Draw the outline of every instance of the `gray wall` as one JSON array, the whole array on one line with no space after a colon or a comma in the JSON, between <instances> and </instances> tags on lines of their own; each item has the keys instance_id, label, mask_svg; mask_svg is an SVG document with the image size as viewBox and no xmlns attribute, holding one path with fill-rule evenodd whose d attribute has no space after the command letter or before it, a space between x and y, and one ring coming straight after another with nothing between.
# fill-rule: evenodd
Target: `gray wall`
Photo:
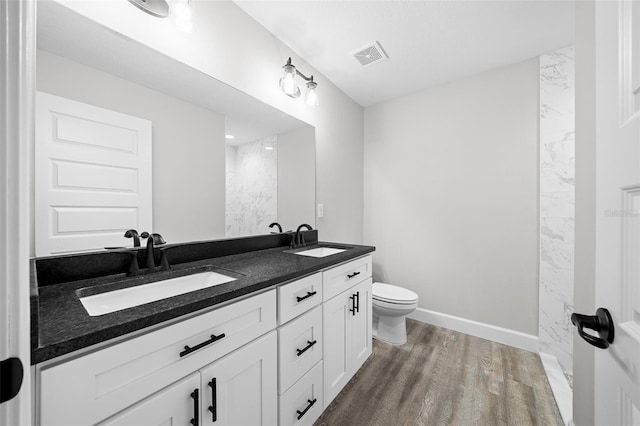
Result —
<instances>
[{"instance_id":1,"label":"gray wall","mask_svg":"<svg viewBox=\"0 0 640 426\"><path fill-rule=\"evenodd\" d=\"M315 227L315 181L316 177L315 166L315 155L308 155L315 152L315 129L311 127L305 127L290 132L279 134L277 138L278 172L278 210L277 214L278 222L283 226L284 230L295 230L298 225L305 223Z\"/></svg>"},{"instance_id":2,"label":"gray wall","mask_svg":"<svg viewBox=\"0 0 640 426\"><path fill-rule=\"evenodd\" d=\"M38 51L37 62L37 90L150 120L153 124L153 231L161 233L168 242L177 242L223 238L225 217L225 151L225 121L222 115L85 66L46 52Z\"/></svg>"},{"instance_id":3,"label":"gray wall","mask_svg":"<svg viewBox=\"0 0 640 426\"><path fill-rule=\"evenodd\" d=\"M423 91L365 109L365 190L364 242L378 247L374 261L374 280L405 286L419 294L421 308L535 335L538 330L538 99L539 94L538 58Z\"/></svg>"},{"instance_id":4,"label":"gray wall","mask_svg":"<svg viewBox=\"0 0 640 426\"><path fill-rule=\"evenodd\" d=\"M596 40L595 35L595 1L578 1L576 5L576 41L575 45L576 61L576 213L574 306L575 312L589 314L595 311L595 306L596 200L596 173L596 136L595 55ZM595 420L594 405L594 348L586 343L574 332L574 364L573 403L574 421L576 425L593 425Z\"/></svg>"}]
</instances>

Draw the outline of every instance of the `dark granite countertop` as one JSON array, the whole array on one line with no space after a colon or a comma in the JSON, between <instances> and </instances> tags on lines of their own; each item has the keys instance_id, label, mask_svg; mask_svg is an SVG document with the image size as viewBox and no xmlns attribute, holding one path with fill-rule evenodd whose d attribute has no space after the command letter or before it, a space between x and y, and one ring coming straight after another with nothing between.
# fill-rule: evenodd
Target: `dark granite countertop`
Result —
<instances>
[{"instance_id":1,"label":"dark granite countertop","mask_svg":"<svg viewBox=\"0 0 640 426\"><path fill-rule=\"evenodd\" d=\"M191 313L285 283L364 255L373 252L376 248L368 246L327 243L317 243L298 250L303 250L320 246L327 246L347 249L346 251L322 258L317 258L291 254L286 246L260 250L185 263L173 266L171 271L164 271L127 278L124 273L49 285L37 288L37 303L31 302L37 313L32 312L33 331L32 364L38 363ZM95 287L123 288L210 270L237 278L236 280L219 285L99 316L89 316L79 300L77 291L81 289L83 295L95 293Z\"/></svg>"}]
</instances>

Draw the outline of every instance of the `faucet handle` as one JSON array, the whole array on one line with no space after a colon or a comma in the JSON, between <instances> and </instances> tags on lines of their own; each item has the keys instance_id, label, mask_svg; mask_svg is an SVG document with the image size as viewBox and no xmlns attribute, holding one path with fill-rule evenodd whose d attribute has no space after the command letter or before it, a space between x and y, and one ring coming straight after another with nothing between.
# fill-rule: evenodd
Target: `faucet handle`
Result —
<instances>
[{"instance_id":1,"label":"faucet handle","mask_svg":"<svg viewBox=\"0 0 640 426\"><path fill-rule=\"evenodd\" d=\"M166 242L162 236L160 234L156 233L152 233L151 236L153 240L154 244L158 245L165 244L166 244Z\"/></svg>"},{"instance_id":2,"label":"faucet handle","mask_svg":"<svg viewBox=\"0 0 640 426\"><path fill-rule=\"evenodd\" d=\"M137 230L133 229L130 229L125 232L124 237L129 238L133 238L134 243L134 247L139 247L140 245L140 237L138 234ZM147 237L142 237L145 238Z\"/></svg>"},{"instance_id":3,"label":"faucet handle","mask_svg":"<svg viewBox=\"0 0 640 426\"><path fill-rule=\"evenodd\" d=\"M142 238L147 238L149 237L149 233L145 231L141 233L140 236Z\"/></svg>"}]
</instances>

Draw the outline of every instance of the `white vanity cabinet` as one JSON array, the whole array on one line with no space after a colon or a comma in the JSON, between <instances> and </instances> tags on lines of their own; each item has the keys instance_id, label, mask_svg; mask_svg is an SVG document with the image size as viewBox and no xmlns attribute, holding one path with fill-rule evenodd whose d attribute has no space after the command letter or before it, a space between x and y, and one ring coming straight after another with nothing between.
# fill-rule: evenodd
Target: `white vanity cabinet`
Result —
<instances>
[{"instance_id":1,"label":"white vanity cabinet","mask_svg":"<svg viewBox=\"0 0 640 426\"><path fill-rule=\"evenodd\" d=\"M167 424L204 426L209 425L274 425L277 421L277 396L275 389L277 384L276 363L276 351L277 341L276 332L273 331L210 365L147 398L134 406L101 423L100 426L154 426Z\"/></svg>"},{"instance_id":2,"label":"white vanity cabinet","mask_svg":"<svg viewBox=\"0 0 640 426\"><path fill-rule=\"evenodd\" d=\"M185 378L218 360L223 361L244 351L232 352L276 328L276 291L272 290L183 320L157 330L69 360L37 366L37 397L39 408L37 415L40 426L57 425L91 425L106 420L137 403L152 403L147 398L159 392L173 393L171 387ZM275 342L270 356L261 361L269 360L273 365L259 367L277 371ZM277 380L271 380L272 403L276 405L277 391Z\"/></svg>"},{"instance_id":3,"label":"white vanity cabinet","mask_svg":"<svg viewBox=\"0 0 640 426\"><path fill-rule=\"evenodd\" d=\"M212 425L275 425L277 421L277 336L275 330L267 335L247 345L205 368L200 370L201 382L201 415L199 425L205 426Z\"/></svg>"},{"instance_id":4,"label":"white vanity cabinet","mask_svg":"<svg viewBox=\"0 0 640 426\"><path fill-rule=\"evenodd\" d=\"M328 271L324 272L324 294L330 296L340 290L344 290L323 303L324 366L324 409L328 406L369 356L372 352L372 332L371 255L348 263Z\"/></svg>"}]
</instances>

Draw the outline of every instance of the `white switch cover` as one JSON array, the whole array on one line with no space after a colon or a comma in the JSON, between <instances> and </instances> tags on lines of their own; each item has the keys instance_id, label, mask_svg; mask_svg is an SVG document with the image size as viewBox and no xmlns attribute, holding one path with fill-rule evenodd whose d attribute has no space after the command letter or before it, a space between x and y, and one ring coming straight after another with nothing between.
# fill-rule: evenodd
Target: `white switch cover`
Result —
<instances>
[{"instance_id":1,"label":"white switch cover","mask_svg":"<svg viewBox=\"0 0 640 426\"><path fill-rule=\"evenodd\" d=\"M323 218L324 216L324 205L322 204L318 204L317 209L317 214L318 218Z\"/></svg>"}]
</instances>

